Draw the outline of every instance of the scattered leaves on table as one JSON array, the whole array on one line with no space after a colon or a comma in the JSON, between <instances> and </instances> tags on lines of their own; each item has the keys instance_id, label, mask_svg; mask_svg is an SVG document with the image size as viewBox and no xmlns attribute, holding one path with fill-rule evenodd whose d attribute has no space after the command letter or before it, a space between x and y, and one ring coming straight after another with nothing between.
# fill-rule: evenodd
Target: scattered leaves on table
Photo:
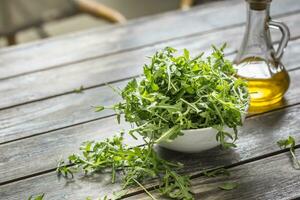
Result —
<instances>
[{"instance_id":1,"label":"scattered leaves on table","mask_svg":"<svg viewBox=\"0 0 300 200\"><path fill-rule=\"evenodd\" d=\"M101 142L85 142L80 148L82 155L73 154L69 156L69 161L70 167L62 166L60 162L57 171L59 174L68 178L72 177L74 172L78 171L79 169L83 170L86 174L90 174L96 172L110 171L111 175L111 182L115 184L117 175L122 176L122 184L124 189L134 185L140 187L147 192L148 192L141 184L150 179L159 178L160 180L159 190L161 194L175 199L192 200L193 198L190 187L190 182L189 177L178 174L175 170L184 167L181 163L170 162L159 157L153 148L153 143L148 143L146 146L129 148L129 147L123 144L123 135L119 136L116 136L111 139L107 139ZM117 173L121 171L123 174Z\"/></svg>"},{"instance_id":2,"label":"scattered leaves on table","mask_svg":"<svg viewBox=\"0 0 300 200\"><path fill-rule=\"evenodd\" d=\"M234 182L227 182L223 183L223 184L218 186L220 189L225 190L232 190L236 188L237 188L238 184Z\"/></svg>"},{"instance_id":3,"label":"scattered leaves on table","mask_svg":"<svg viewBox=\"0 0 300 200\"><path fill-rule=\"evenodd\" d=\"M84 89L84 86L82 85L78 88L74 89L74 92L77 93L82 93Z\"/></svg>"},{"instance_id":4,"label":"scattered leaves on table","mask_svg":"<svg viewBox=\"0 0 300 200\"><path fill-rule=\"evenodd\" d=\"M27 199L29 200L43 200L44 198L44 194L40 194L42 195L31 196Z\"/></svg>"},{"instance_id":5,"label":"scattered leaves on table","mask_svg":"<svg viewBox=\"0 0 300 200\"><path fill-rule=\"evenodd\" d=\"M293 167L298 170L300 170L300 162L297 157L295 153L295 148L296 142L294 138L295 137L290 136L286 139L284 139L277 141L277 145L282 149L285 148L289 148L289 150L291 154L293 163Z\"/></svg>"}]
</instances>

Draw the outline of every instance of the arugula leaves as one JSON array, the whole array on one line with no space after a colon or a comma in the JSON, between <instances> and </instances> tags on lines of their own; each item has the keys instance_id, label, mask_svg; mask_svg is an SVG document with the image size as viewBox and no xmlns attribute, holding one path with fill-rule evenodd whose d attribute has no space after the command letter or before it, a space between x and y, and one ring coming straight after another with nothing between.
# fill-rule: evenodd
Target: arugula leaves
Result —
<instances>
[{"instance_id":1,"label":"arugula leaves","mask_svg":"<svg viewBox=\"0 0 300 200\"><path fill-rule=\"evenodd\" d=\"M165 140L171 140L177 137L182 129L193 129L209 127L217 128L219 132L216 138L223 146L227 147L236 146L232 143L237 139L237 126L242 125L242 116L249 102L249 95L247 89L247 84L242 80L235 77L235 71L231 62L225 59L223 52L225 45L219 49L213 46L213 51L211 55L206 58L202 58L203 53L194 58L190 58L190 52L185 49L183 55L175 56L175 48L168 47L155 53L151 59L151 63L143 66L144 74L139 80L133 79L127 85L121 92L123 101L112 106L118 117L118 121L120 121L120 115L124 114L126 121L132 123L137 127L134 131L145 137L157 142ZM224 131L225 126L229 127L234 129L235 134L231 134ZM226 142L228 137L232 142ZM101 106L98 112L104 108Z\"/></svg>"},{"instance_id":2,"label":"arugula leaves","mask_svg":"<svg viewBox=\"0 0 300 200\"><path fill-rule=\"evenodd\" d=\"M159 178L160 181L159 190L161 194L175 199L190 200L194 199L190 187L190 181L189 177L178 174L175 170L183 167L182 163L177 163L171 162L161 159L153 149L153 143L149 143L145 146L130 148L123 144L123 135L119 136L116 136L111 139L107 139L102 142L86 142L80 147L82 155L72 154L69 158L70 167L64 166L60 163L57 169L58 174L68 178L73 177L73 173L81 169L87 174L98 172L105 172L109 171L111 174L111 182L115 183L117 174L122 174L123 189L133 185L141 187L151 198L151 194L143 187L141 183L154 178Z\"/></svg>"},{"instance_id":3,"label":"arugula leaves","mask_svg":"<svg viewBox=\"0 0 300 200\"><path fill-rule=\"evenodd\" d=\"M82 84L80 87L73 90L75 93L82 93L84 89L84 86Z\"/></svg>"},{"instance_id":4,"label":"arugula leaves","mask_svg":"<svg viewBox=\"0 0 300 200\"><path fill-rule=\"evenodd\" d=\"M291 136L290 136L286 139L284 139L277 141L277 145L281 148L283 149L284 148L289 148L290 152L292 156L293 163L293 167L298 170L300 170L300 162L297 157L295 153L295 143L296 145L295 139Z\"/></svg>"},{"instance_id":5,"label":"arugula leaves","mask_svg":"<svg viewBox=\"0 0 300 200\"><path fill-rule=\"evenodd\" d=\"M203 172L203 174L207 177L216 177L220 175L230 176L230 172L225 168L218 168L214 170L208 170Z\"/></svg>"},{"instance_id":6,"label":"arugula leaves","mask_svg":"<svg viewBox=\"0 0 300 200\"><path fill-rule=\"evenodd\" d=\"M44 194L40 194L42 195L32 196L31 196L27 199L30 200L43 200L44 198Z\"/></svg>"},{"instance_id":7,"label":"arugula leaves","mask_svg":"<svg viewBox=\"0 0 300 200\"><path fill-rule=\"evenodd\" d=\"M219 186L220 189L225 190L232 190L236 188L237 188L238 184L234 182L226 182Z\"/></svg>"},{"instance_id":8,"label":"arugula leaves","mask_svg":"<svg viewBox=\"0 0 300 200\"><path fill-rule=\"evenodd\" d=\"M135 138L135 133L140 134L147 144L143 146L130 148L123 143L123 135L114 137L101 142L87 141L80 147L82 155L74 154L68 157L69 167L62 160L57 169L58 174L68 178L73 178L73 173L79 170L83 170L87 174L98 172L109 172L111 176L111 182L115 183L120 174L124 192L130 186L140 186L152 200L156 198L141 184L146 181L155 178L159 180L159 194L175 199L184 200L193 200L194 196L191 190L190 177L176 172L184 166L179 163L170 162L159 157L153 148L153 144L166 140L171 140L182 134L180 130L213 127L219 131L216 138L224 147L231 147L237 138L237 126L242 125L242 115L245 111L249 102L249 96L246 83L242 80L235 77L235 71L231 62L225 59L223 52L225 45L219 49L213 46L213 51L211 55L204 59L201 54L192 59L188 50L184 50L183 55L175 56L176 49L169 47L155 53L150 64L144 66L144 75L138 80L134 79L130 81L122 91L117 91L124 100L110 107L116 112L119 124L123 114L126 121L133 124L134 128L129 131L130 135ZM216 171L211 171L204 174L211 177L221 174L230 174L224 168ZM109 198L105 196L102 200L113 199L119 199L127 193L116 194ZM232 183L219 187L226 190L236 188ZM235 129L233 135L224 131L225 126ZM104 110L104 106L96 106L96 112ZM227 138L231 139L231 142L227 142Z\"/></svg>"}]
</instances>

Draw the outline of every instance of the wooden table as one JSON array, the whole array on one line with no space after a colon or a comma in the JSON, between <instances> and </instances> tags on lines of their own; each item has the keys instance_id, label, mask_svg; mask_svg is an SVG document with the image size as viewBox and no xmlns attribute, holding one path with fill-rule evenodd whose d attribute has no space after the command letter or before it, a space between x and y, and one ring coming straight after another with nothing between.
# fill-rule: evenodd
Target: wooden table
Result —
<instances>
[{"instance_id":1,"label":"wooden table","mask_svg":"<svg viewBox=\"0 0 300 200\"><path fill-rule=\"evenodd\" d=\"M88 196L97 197L119 189L120 185L111 185L108 176L103 175L87 178L79 175L71 182L57 178L55 170L59 160L78 150L80 144L87 140L103 140L122 128L127 128L126 124L117 125L113 112L109 111L94 113L92 105L110 105L120 99L105 83L123 87L130 78L138 76L142 71L142 64L148 61L146 56L152 55L156 50L166 46L172 46L179 49L186 48L195 53L208 50L211 44L219 45L225 41L230 46L225 50L229 58L233 58L243 35L245 16L245 2L240 0L229 0L205 5L185 12L177 11L132 21L126 25L112 26L102 29L96 29L0 50L0 200L16 200L27 199L30 195L44 193L47 200L83 200ZM291 199L300 197L300 171L293 169L288 151L279 149L275 142L292 134L300 142L300 39L300 4L298 0L273 0L271 12L274 18L284 22L291 28L291 40L282 59L291 76L291 85L286 95L284 104L267 113L248 117L237 141L238 148L223 151L218 148L198 154L188 155L161 150L161 155L178 160L186 164L186 173L192 174L192 187L198 199ZM222 165L226 166L231 172L231 177L206 178L200 175L200 171ZM217 188L223 181L235 181L240 184L235 190L224 191ZM148 199L141 189L137 188L128 195L128 199ZM142 144L142 141L135 141L127 137L126 142L132 146ZM74 89L83 85L85 89L82 93L75 93ZM276 32L272 35L275 43L279 40L280 34ZM300 149L295 151L300 155Z\"/></svg>"}]
</instances>

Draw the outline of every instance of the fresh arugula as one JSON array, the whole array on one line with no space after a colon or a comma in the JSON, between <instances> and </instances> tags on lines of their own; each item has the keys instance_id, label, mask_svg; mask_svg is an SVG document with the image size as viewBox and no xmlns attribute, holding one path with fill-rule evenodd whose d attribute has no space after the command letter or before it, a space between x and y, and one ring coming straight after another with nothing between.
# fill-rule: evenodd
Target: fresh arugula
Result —
<instances>
[{"instance_id":1,"label":"fresh arugula","mask_svg":"<svg viewBox=\"0 0 300 200\"><path fill-rule=\"evenodd\" d=\"M289 148L289 150L292 156L293 163L293 167L298 170L300 170L300 162L297 157L295 153L295 145L296 143L294 137L290 136L286 139L284 139L277 141L277 145L281 148L283 149L284 148Z\"/></svg>"},{"instance_id":2,"label":"fresh arugula","mask_svg":"<svg viewBox=\"0 0 300 200\"><path fill-rule=\"evenodd\" d=\"M78 88L74 89L74 92L77 93L82 93L84 89L84 86L82 85Z\"/></svg>"},{"instance_id":3,"label":"fresh arugula","mask_svg":"<svg viewBox=\"0 0 300 200\"><path fill-rule=\"evenodd\" d=\"M105 196L101 198L102 197L95 199L98 200L118 200L125 196L127 193L127 191L125 190L120 190L122 191L114 192L113 191L113 195L110 197L109 198L106 194ZM84 200L94 200L90 197L88 197Z\"/></svg>"},{"instance_id":4,"label":"fresh arugula","mask_svg":"<svg viewBox=\"0 0 300 200\"><path fill-rule=\"evenodd\" d=\"M189 51L185 49L183 55L175 56L176 50L170 47L164 49L155 53L151 59L151 63L144 66L144 74L139 80L133 79L127 85L121 92L123 101L116 104L109 108L115 110L119 123L120 121L120 115L124 114L126 121L134 124L136 128L129 132L132 134L136 132L143 136L157 142L165 140L172 140L181 134L180 130L187 129L193 129L209 127L214 127L219 131L216 138L223 146L227 147L236 146L232 143L237 139L237 126L242 125L242 116L246 109L249 102L249 96L246 82L241 79L236 78L234 69L231 62L225 59L223 52L225 45L219 49L213 46L213 51L211 55L206 58L202 58L203 53L191 59ZM234 135L223 130L225 126L234 129ZM96 111L101 111L105 107L99 106ZM231 142L227 142L227 138L231 138Z\"/></svg>"},{"instance_id":5,"label":"fresh arugula","mask_svg":"<svg viewBox=\"0 0 300 200\"><path fill-rule=\"evenodd\" d=\"M218 169L205 171L202 173L207 177L212 178L210 177L224 176L230 176L230 172L225 168L216 168ZM222 189L223 190L231 190L236 188L237 186L238 188L238 183L234 182L224 182L224 183L218 186L218 188Z\"/></svg>"},{"instance_id":6,"label":"fresh arugula","mask_svg":"<svg viewBox=\"0 0 300 200\"><path fill-rule=\"evenodd\" d=\"M121 173L123 185L123 189L125 189L129 186L140 186L152 199L156 199L142 185L141 183L154 178L158 178L160 181L159 190L161 194L175 199L190 200L194 199L190 187L190 182L189 177L178 174L176 171L184 166L180 163L170 162L159 157L153 148L153 142L143 146L130 148L123 143L123 135L119 136L116 136L111 139L107 139L102 142L85 142L81 147L82 156L74 154L69 157L69 162L71 166L67 167L59 163L57 170L58 174L68 178L73 177L73 173L81 169L87 174L98 172L105 172L109 171L111 174L111 182L116 183L116 176Z\"/></svg>"},{"instance_id":7,"label":"fresh arugula","mask_svg":"<svg viewBox=\"0 0 300 200\"><path fill-rule=\"evenodd\" d=\"M203 174L207 177L216 177L221 175L230 176L230 172L226 169L224 168L218 168L214 170L208 170L203 172Z\"/></svg>"},{"instance_id":8,"label":"fresh arugula","mask_svg":"<svg viewBox=\"0 0 300 200\"><path fill-rule=\"evenodd\" d=\"M42 195L31 196L27 199L29 200L43 200L44 198L44 194L40 194Z\"/></svg>"},{"instance_id":9,"label":"fresh arugula","mask_svg":"<svg viewBox=\"0 0 300 200\"><path fill-rule=\"evenodd\" d=\"M237 188L238 184L234 182L226 182L219 186L220 189L225 190L232 190L236 188Z\"/></svg>"},{"instance_id":10,"label":"fresh arugula","mask_svg":"<svg viewBox=\"0 0 300 200\"><path fill-rule=\"evenodd\" d=\"M213 127L219 131L216 138L224 147L231 147L237 138L237 126L242 125L242 117L247 107L249 99L246 82L235 77L235 71L231 62L225 59L223 52L225 45L218 49L213 46L213 53L205 59L201 55L191 59L189 51L184 50L183 55L175 56L176 50L169 47L155 53L150 64L144 66L144 75L138 80L132 79L122 91L117 91L124 100L110 107L116 112L119 124L123 114L126 121L131 123L135 126L127 133L136 139L136 132L142 136L146 144L142 146L130 148L123 143L123 134L101 142L87 141L80 147L82 155L74 154L68 157L69 165L61 161L57 169L58 174L68 178L73 178L73 173L81 169L87 174L98 172L109 172L111 176L111 182L115 183L120 174L124 191L130 186L139 186L154 200L156 198L142 185L146 181L155 178L159 180L159 194L175 199L184 200L193 200L194 196L191 190L190 177L177 173L184 166L179 163L170 162L159 157L152 147L155 143L166 140L172 140L181 134L181 130ZM219 174L229 174L224 168L214 172L207 172L205 176L215 176ZM119 199L125 194L119 194L109 198L106 196L100 199ZM233 135L224 131L225 126L235 129ZM102 111L107 107L97 106L95 111ZM220 188L228 189L236 187L228 184ZM227 138L231 138L231 142L227 142Z\"/></svg>"}]
</instances>

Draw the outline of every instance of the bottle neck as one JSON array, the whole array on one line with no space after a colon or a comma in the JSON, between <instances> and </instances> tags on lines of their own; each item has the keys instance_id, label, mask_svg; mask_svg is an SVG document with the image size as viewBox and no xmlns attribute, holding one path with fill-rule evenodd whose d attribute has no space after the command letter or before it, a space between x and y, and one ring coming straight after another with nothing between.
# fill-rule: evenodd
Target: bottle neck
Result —
<instances>
[{"instance_id":1,"label":"bottle neck","mask_svg":"<svg viewBox=\"0 0 300 200\"><path fill-rule=\"evenodd\" d=\"M269 8L270 4L268 2L261 7L255 7L251 2L247 2L247 17L246 28L241 46L239 51L234 61L237 64L241 62L245 59L251 57L258 57L263 59L268 60L270 56L268 55L272 50L272 46L269 28L268 26L269 18Z\"/></svg>"},{"instance_id":2,"label":"bottle neck","mask_svg":"<svg viewBox=\"0 0 300 200\"><path fill-rule=\"evenodd\" d=\"M268 29L267 25L269 20L269 4L266 5L265 9L259 10L253 9L250 3L249 2L247 6L247 10L248 16L247 14L246 30L249 34L249 32L252 33L248 35L252 36L250 35L256 36L254 35L258 36L265 33Z\"/></svg>"}]
</instances>

